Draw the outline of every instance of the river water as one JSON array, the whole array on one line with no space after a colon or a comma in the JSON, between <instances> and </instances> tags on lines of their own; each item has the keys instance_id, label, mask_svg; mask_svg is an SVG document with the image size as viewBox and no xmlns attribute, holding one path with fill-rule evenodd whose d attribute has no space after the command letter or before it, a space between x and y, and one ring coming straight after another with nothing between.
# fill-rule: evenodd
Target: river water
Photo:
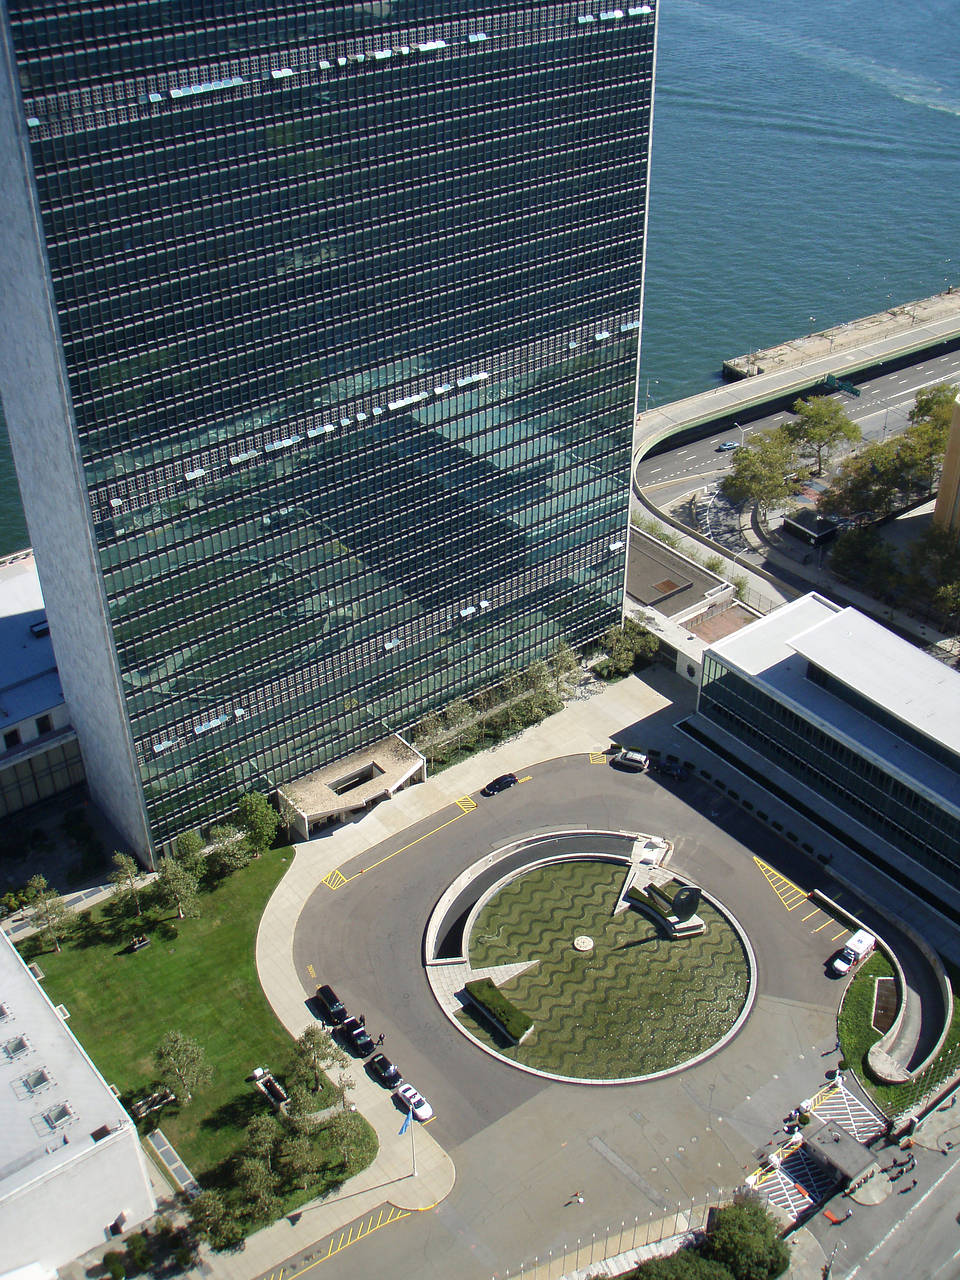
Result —
<instances>
[{"instance_id":1,"label":"river water","mask_svg":"<svg viewBox=\"0 0 960 1280\"><path fill-rule=\"evenodd\" d=\"M960 7L955 0L918 0L908 7L867 0L716 0L661 0L640 406L668 401L714 384L723 359L960 285ZM8 447L0 440L0 555L28 542Z\"/></svg>"}]
</instances>

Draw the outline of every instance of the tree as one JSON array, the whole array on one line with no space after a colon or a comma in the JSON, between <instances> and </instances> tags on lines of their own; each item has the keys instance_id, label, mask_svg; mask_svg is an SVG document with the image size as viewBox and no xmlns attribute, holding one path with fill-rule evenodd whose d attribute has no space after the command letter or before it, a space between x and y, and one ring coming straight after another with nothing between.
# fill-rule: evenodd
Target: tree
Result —
<instances>
[{"instance_id":1,"label":"tree","mask_svg":"<svg viewBox=\"0 0 960 1280\"><path fill-rule=\"evenodd\" d=\"M350 1060L346 1054L331 1038L327 1033L317 1026L308 1026L295 1042L293 1050L294 1056L291 1073L298 1079L305 1079L314 1094L319 1094L324 1086L328 1069L336 1067L342 1070L349 1066Z\"/></svg>"},{"instance_id":2,"label":"tree","mask_svg":"<svg viewBox=\"0 0 960 1280\"><path fill-rule=\"evenodd\" d=\"M273 1113L260 1113L251 1119L245 1129L242 1149L245 1154L263 1163L274 1172L274 1150L281 1136L281 1129Z\"/></svg>"},{"instance_id":3,"label":"tree","mask_svg":"<svg viewBox=\"0 0 960 1280\"><path fill-rule=\"evenodd\" d=\"M59 893L51 887L41 874L37 874L29 880L27 888L32 893L33 920L44 945L51 946L59 953L61 949L61 943L76 927L76 917L70 912Z\"/></svg>"},{"instance_id":4,"label":"tree","mask_svg":"<svg viewBox=\"0 0 960 1280\"><path fill-rule=\"evenodd\" d=\"M256 1221L271 1221L278 1217L282 1207L277 1194L279 1180L276 1174L261 1161L250 1157L242 1157L238 1164L236 1174L236 1185L241 1198L245 1204L250 1217Z\"/></svg>"},{"instance_id":5,"label":"tree","mask_svg":"<svg viewBox=\"0 0 960 1280\"><path fill-rule=\"evenodd\" d=\"M115 850L113 858L114 871L110 873L109 880L116 886L114 896L122 905L132 901L135 909L135 915L139 917L142 913L138 887L138 882L142 874L139 865L131 855Z\"/></svg>"},{"instance_id":6,"label":"tree","mask_svg":"<svg viewBox=\"0 0 960 1280\"><path fill-rule=\"evenodd\" d=\"M247 837L234 826L225 824L211 826L208 833L208 842L210 847L209 862L215 875L224 876L247 865L250 860L251 852Z\"/></svg>"},{"instance_id":7,"label":"tree","mask_svg":"<svg viewBox=\"0 0 960 1280\"><path fill-rule=\"evenodd\" d=\"M305 1189L318 1172L320 1167L320 1158L314 1141L306 1133L290 1132L284 1137L280 1147L278 1161L287 1179L293 1184Z\"/></svg>"},{"instance_id":8,"label":"tree","mask_svg":"<svg viewBox=\"0 0 960 1280\"><path fill-rule=\"evenodd\" d=\"M720 487L727 498L734 503L753 501L763 515L772 507L782 504L797 491L799 486L810 474L801 465L797 448L781 427L773 431L756 437L748 444L735 451L731 468Z\"/></svg>"},{"instance_id":9,"label":"tree","mask_svg":"<svg viewBox=\"0 0 960 1280\"><path fill-rule=\"evenodd\" d=\"M813 459L816 463L816 475L822 475L824 459L829 457L843 444L854 444L861 439L861 430L848 416L837 401L827 396L816 396L806 400L798 399L793 406L794 419L784 423L781 429L786 437L796 448L800 457Z\"/></svg>"},{"instance_id":10,"label":"tree","mask_svg":"<svg viewBox=\"0 0 960 1280\"><path fill-rule=\"evenodd\" d=\"M736 1280L769 1280L782 1274L789 1267L790 1258L788 1248L779 1237L777 1224L760 1202L752 1198L742 1197L732 1205L720 1209L715 1216L714 1224L700 1250L703 1256L724 1265Z\"/></svg>"},{"instance_id":11,"label":"tree","mask_svg":"<svg viewBox=\"0 0 960 1280\"><path fill-rule=\"evenodd\" d=\"M938 477L945 452L951 424L954 404L960 388L949 384L940 384L922 389L917 394L914 407L909 414L910 425L904 435L909 444L918 473L923 479L926 488L932 488Z\"/></svg>"},{"instance_id":12,"label":"tree","mask_svg":"<svg viewBox=\"0 0 960 1280\"><path fill-rule=\"evenodd\" d=\"M220 1250L235 1247L243 1238L243 1227L225 1203L220 1193L212 1190L204 1190L189 1203L188 1212L193 1232L198 1239L207 1240L215 1250Z\"/></svg>"},{"instance_id":13,"label":"tree","mask_svg":"<svg viewBox=\"0 0 960 1280\"><path fill-rule=\"evenodd\" d=\"M180 1031L174 1029L164 1036L154 1053L154 1061L161 1080L177 1096L187 1102L191 1101L193 1090L201 1087L212 1078L212 1070L207 1062L205 1052L200 1044Z\"/></svg>"},{"instance_id":14,"label":"tree","mask_svg":"<svg viewBox=\"0 0 960 1280\"><path fill-rule=\"evenodd\" d=\"M177 836L174 845L174 856L179 863L190 871L199 880L204 868L204 842L199 832L192 829Z\"/></svg>"},{"instance_id":15,"label":"tree","mask_svg":"<svg viewBox=\"0 0 960 1280\"><path fill-rule=\"evenodd\" d=\"M561 639L555 647L550 657L550 667L553 675L555 692L559 695L562 686L568 676L579 669L579 660L575 651L566 640Z\"/></svg>"},{"instance_id":16,"label":"tree","mask_svg":"<svg viewBox=\"0 0 960 1280\"><path fill-rule=\"evenodd\" d=\"M707 1259L693 1249L682 1249L669 1257L651 1259L640 1264L632 1275L630 1280L732 1280L731 1272L721 1263Z\"/></svg>"},{"instance_id":17,"label":"tree","mask_svg":"<svg viewBox=\"0 0 960 1280\"><path fill-rule=\"evenodd\" d=\"M255 858L271 846L276 836L280 821L279 816L266 797L256 792L250 792L241 797L238 804L238 823L247 836Z\"/></svg>"},{"instance_id":18,"label":"tree","mask_svg":"<svg viewBox=\"0 0 960 1280\"><path fill-rule=\"evenodd\" d=\"M855 582L869 592L881 598L891 598L899 589L902 578L898 559L894 550L871 528L845 530L841 533L834 544L830 554L830 567L838 577Z\"/></svg>"},{"instance_id":19,"label":"tree","mask_svg":"<svg viewBox=\"0 0 960 1280\"><path fill-rule=\"evenodd\" d=\"M160 861L158 868L158 876L155 882L156 891L161 902L167 906L176 906L178 918L183 919L186 915L195 916L200 915L197 877L190 868L171 856L165 856Z\"/></svg>"},{"instance_id":20,"label":"tree","mask_svg":"<svg viewBox=\"0 0 960 1280\"><path fill-rule=\"evenodd\" d=\"M844 459L837 468L837 473L820 498L819 509L823 514L853 518L884 515L903 505L914 490L911 466L902 453L899 439L871 443L857 454Z\"/></svg>"}]
</instances>

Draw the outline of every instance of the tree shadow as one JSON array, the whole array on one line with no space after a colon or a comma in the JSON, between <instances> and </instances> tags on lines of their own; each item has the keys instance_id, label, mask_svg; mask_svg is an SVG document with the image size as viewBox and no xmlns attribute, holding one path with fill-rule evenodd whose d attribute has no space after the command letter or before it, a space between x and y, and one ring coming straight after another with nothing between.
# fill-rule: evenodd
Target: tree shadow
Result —
<instances>
[{"instance_id":1,"label":"tree shadow","mask_svg":"<svg viewBox=\"0 0 960 1280\"><path fill-rule=\"evenodd\" d=\"M270 1111L261 1094L251 1088L249 1092L239 1093L228 1100L201 1121L200 1128L218 1130L228 1126L239 1130L243 1130L255 1115L264 1113L265 1108Z\"/></svg>"}]
</instances>

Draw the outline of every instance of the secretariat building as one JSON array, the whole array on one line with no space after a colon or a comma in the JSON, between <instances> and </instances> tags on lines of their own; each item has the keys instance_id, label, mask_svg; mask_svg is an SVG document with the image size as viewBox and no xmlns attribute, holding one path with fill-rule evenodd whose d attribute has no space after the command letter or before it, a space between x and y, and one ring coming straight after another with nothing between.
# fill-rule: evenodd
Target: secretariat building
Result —
<instances>
[{"instance_id":1,"label":"secretariat building","mask_svg":"<svg viewBox=\"0 0 960 1280\"><path fill-rule=\"evenodd\" d=\"M240 791L279 787L413 724L425 713L548 654L560 639L582 644L619 619L625 566L631 433L638 359L656 17L652 4L400 0L371 4L164 0L4 0L0 78L0 389L64 689L93 793L135 849L148 858L180 830L230 812Z\"/></svg>"}]
</instances>

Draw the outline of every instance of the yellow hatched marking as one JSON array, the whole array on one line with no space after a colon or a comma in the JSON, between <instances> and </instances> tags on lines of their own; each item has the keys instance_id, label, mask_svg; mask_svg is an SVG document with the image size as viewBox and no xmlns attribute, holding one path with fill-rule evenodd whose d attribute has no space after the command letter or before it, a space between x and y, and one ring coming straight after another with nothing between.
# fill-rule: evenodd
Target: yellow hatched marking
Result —
<instances>
[{"instance_id":1,"label":"yellow hatched marking","mask_svg":"<svg viewBox=\"0 0 960 1280\"><path fill-rule=\"evenodd\" d=\"M606 757L605 753L599 752L591 752L589 755L589 761L591 765L601 765L606 763Z\"/></svg>"},{"instance_id":2,"label":"yellow hatched marking","mask_svg":"<svg viewBox=\"0 0 960 1280\"><path fill-rule=\"evenodd\" d=\"M316 979L316 973L312 964L308 964L307 970L311 978Z\"/></svg>"},{"instance_id":3,"label":"yellow hatched marking","mask_svg":"<svg viewBox=\"0 0 960 1280\"><path fill-rule=\"evenodd\" d=\"M330 1238L325 1252L299 1271L293 1272L288 1276L288 1280L296 1280L320 1264L369 1235L378 1230L411 1215L412 1211L399 1209L391 1205L372 1212L367 1217L351 1225L350 1229ZM283 1274L282 1270L278 1273L272 1273L268 1280L280 1280Z\"/></svg>"},{"instance_id":4,"label":"yellow hatched marking","mask_svg":"<svg viewBox=\"0 0 960 1280\"><path fill-rule=\"evenodd\" d=\"M335 869L322 879L322 883L332 890L337 890L348 882L339 869Z\"/></svg>"},{"instance_id":5,"label":"yellow hatched marking","mask_svg":"<svg viewBox=\"0 0 960 1280\"><path fill-rule=\"evenodd\" d=\"M761 859L755 856L753 860L769 883L788 911L792 911L803 902L808 900L808 894L798 886Z\"/></svg>"},{"instance_id":6,"label":"yellow hatched marking","mask_svg":"<svg viewBox=\"0 0 960 1280\"><path fill-rule=\"evenodd\" d=\"M477 802L468 796L465 796L457 799L456 803L465 814L471 812L477 808Z\"/></svg>"}]
</instances>

